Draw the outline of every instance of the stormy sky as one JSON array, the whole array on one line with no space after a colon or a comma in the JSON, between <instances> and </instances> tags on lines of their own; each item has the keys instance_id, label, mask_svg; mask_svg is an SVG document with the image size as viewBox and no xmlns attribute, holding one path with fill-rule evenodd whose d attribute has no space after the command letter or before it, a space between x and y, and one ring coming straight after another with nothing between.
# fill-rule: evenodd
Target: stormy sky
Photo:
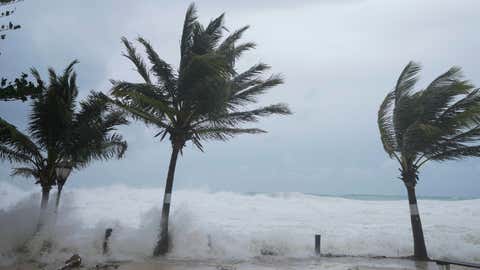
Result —
<instances>
[{"instance_id":1,"label":"stormy sky","mask_svg":"<svg viewBox=\"0 0 480 270\"><path fill-rule=\"evenodd\" d=\"M467 79L480 86L480 69L478 65L480 2L476 0L311 0L285 1L263 0L221 1L196 1L200 20L205 23L222 12L226 12L226 27L231 31L246 25L251 25L243 40L258 43L257 49L245 55L238 66L245 68L261 61L270 64L274 73L281 73L285 79L285 84L272 90L260 100L261 104L287 102L295 114L291 116L265 119L254 125L268 130L268 134L255 136L243 135L226 143L218 142L207 143L205 153L198 152L189 145L178 163L175 188L196 188L244 192L303 192L325 194L404 194L396 163L385 154L380 142L376 121L377 109L387 92L392 89L402 68L411 60L419 61L423 67L419 89L453 65L461 66ZM121 56L123 50L120 39L123 35L132 40L140 35L151 41L158 53L168 62L176 66L179 60L179 41L185 10L191 1L167 1L153 0L131 1L107 0L98 1L26 0L17 4L13 21L22 25L22 29L8 34L8 39L1 41L0 74L10 78L34 66L44 74L50 66L60 72L74 58L81 62L76 66L81 99L92 90L108 92L110 86L109 79L140 81L128 60ZM156 130L138 122L119 130L128 141L129 147L125 159L94 163L86 169L73 174L67 186L96 186L123 184L146 187L163 185L170 152L170 145L153 137ZM460 162L430 163L421 171L418 194L432 196L480 196L480 159L468 159ZM21 128L26 126L30 103L1 102L0 115ZM0 165L0 181L16 182L25 185L34 181L9 177L11 165L5 162Z\"/></svg>"}]
</instances>

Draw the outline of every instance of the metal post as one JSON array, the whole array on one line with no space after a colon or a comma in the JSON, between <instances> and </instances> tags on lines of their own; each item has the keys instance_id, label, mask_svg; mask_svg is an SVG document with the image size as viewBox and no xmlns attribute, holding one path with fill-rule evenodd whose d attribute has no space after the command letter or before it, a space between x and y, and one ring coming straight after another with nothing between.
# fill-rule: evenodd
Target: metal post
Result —
<instances>
[{"instance_id":1,"label":"metal post","mask_svg":"<svg viewBox=\"0 0 480 270\"><path fill-rule=\"evenodd\" d=\"M113 231L113 229L111 228L107 228L105 231L103 246L103 254L106 255L109 251L108 241Z\"/></svg>"},{"instance_id":2,"label":"metal post","mask_svg":"<svg viewBox=\"0 0 480 270\"><path fill-rule=\"evenodd\" d=\"M316 255L320 255L321 254L320 250L321 244L321 236L320 234L316 234L315 237L315 251Z\"/></svg>"}]
</instances>

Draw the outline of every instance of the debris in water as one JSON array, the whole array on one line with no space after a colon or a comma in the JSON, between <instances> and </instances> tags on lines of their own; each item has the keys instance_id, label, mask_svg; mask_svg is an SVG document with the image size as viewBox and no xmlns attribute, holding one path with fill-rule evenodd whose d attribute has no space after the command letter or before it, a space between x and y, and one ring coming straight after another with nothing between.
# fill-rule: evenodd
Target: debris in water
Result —
<instances>
[{"instance_id":1,"label":"debris in water","mask_svg":"<svg viewBox=\"0 0 480 270\"><path fill-rule=\"evenodd\" d=\"M233 266L227 266L221 265L217 265L216 268L218 270L235 270L237 269Z\"/></svg>"},{"instance_id":2,"label":"debris in water","mask_svg":"<svg viewBox=\"0 0 480 270\"><path fill-rule=\"evenodd\" d=\"M274 251L273 249L267 248L262 248L260 251L261 255L268 256L277 256L279 255L278 252Z\"/></svg>"},{"instance_id":3,"label":"debris in water","mask_svg":"<svg viewBox=\"0 0 480 270\"><path fill-rule=\"evenodd\" d=\"M66 262L65 260L65 265L62 267L57 269L60 270L68 270L80 267L82 263L82 259L81 258L78 254L74 254L74 255L70 257Z\"/></svg>"},{"instance_id":4,"label":"debris in water","mask_svg":"<svg viewBox=\"0 0 480 270\"><path fill-rule=\"evenodd\" d=\"M119 267L119 265L117 264L97 264L94 269L95 270L103 270L118 269Z\"/></svg>"}]
</instances>

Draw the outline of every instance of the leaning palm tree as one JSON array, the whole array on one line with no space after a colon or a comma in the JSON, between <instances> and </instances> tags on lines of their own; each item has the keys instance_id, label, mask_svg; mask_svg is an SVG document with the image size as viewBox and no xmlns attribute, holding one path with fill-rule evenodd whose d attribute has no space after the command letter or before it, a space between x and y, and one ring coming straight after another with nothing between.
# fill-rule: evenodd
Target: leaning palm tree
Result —
<instances>
[{"instance_id":1,"label":"leaning palm tree","mask_svg":"<svg viewBox=\"0 0 480 270\"><path fill-rule=\"evenodd\" d=\"M65 70L62 75L58 75L53 69L49 69L49 85L44 84L37 70L32 69L32 73L38 84L42 86L41 94L33 101L28 128L30 136L26 135L4 120L0 118L0 159L9 161L19 166L14 168L12 174L36 178L36 183L42 186L41 214L38 229L44 222L45 211L48 204L50 190L57 182L56 168L64 165L66 160L72 167L79 168L87 164L93 159L104 158L109 158L115 155L121 157L125 151L126 145L121 136L112 132L116 126L127 122L118 112L105 112L111 107L106 96L98 93L92 93L81 105L80 111L76 112L76 100L78 93L76 82L76 75L72 68L78 62L73 61Z\"/></svg>"},{"instance_id":2,"label":"leaning palm tree","mask_svg":"<svg viewBox=\"0 0 480 270\"><path fill-rule=\"evenodd\" d=\"M467 81L462 79L460 68L454 67L449 70L434 80L423 90L413 91L418 78L417 76L421 66L411 61L403 70L394 88L386 97L380 107L378 114L378 124L384 149L390 157L398 161L400 165L401 179L404 183L407 191L410 208L411 222L414 244L414 257L421 259L427 259L428 257L416 198L415 189L418 179L419 169L429 161L437 161L456 160L472 156L480 156L480 146L478 142L480 138L480 91Z\"/></svg>"},{"instance_id":3,"label":"leaning palm tree","mask_svg":"<svg viewBox=\"0 0 480 270\"><path fill-rule=\"evenodd\" d=\"M145 48L151 67L147 66L132 44L126 38L122 39L127 51L124 55L134 64L143 81L139 83L112 81L113 85L111 92L115 98L114 102L134 118L159 128L158 135L162 140L168 136L172 147L172 151L167 175L158 241L154 251L155 256L166 253L168 249L168 223L175 169L178 155L189 141L203 152L202 140L219 140L224 141L238 134L258 134L266 131L256 128L244 128L242 124L256 121L261 117L276 114L291 114L286 105L278 104L250 110L242 110L246 106L256 103L257 97L273 87L282 83L282 79L277 74L264 78L260 75L270 68L262 62L239 74L235 68L236 61L244 52L255 47L255 44L250 42L239 44L237 42L248 27L235 31L223 39L225 29L223 25L224 14L214 19L205 28L197 20L195 7L192 3L188 8L184 23L180 46L180 63L177 70L160 58L149 42L142 38L137 39Z\"/></svg>"}]
</instances>

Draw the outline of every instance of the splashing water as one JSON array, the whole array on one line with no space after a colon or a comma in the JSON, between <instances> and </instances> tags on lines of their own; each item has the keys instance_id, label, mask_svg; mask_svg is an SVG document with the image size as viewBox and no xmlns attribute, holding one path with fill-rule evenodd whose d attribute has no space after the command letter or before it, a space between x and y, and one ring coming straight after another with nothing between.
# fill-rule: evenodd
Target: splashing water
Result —
<instances>
[{"instance_id":1,"label":"splashing water","mask_svg":"<svg viewBox=\"0 0 480 270\"><path fill-rule=\"evenodd\" d=\"M291 258L307 258L313 255L314 233L322 234L322 253L362 255L406 256L412 254L412 244L408 206L406 200L371 201L309 195L298 193L283 193L250 195L228 192L211 193L206 191L180 190L173 194L172 214L170 228L172 242L170 258L195 259L250 259L265 253ZM104 260L102 253L103 236L106 228L113 228L108 259L142 259L150 256L157 236L163 188L135 188L123 186L66 190L61 205L61 209L56 221L52 218L46 229L32 239L39 213L40 194L33 192L26 192L5 183L0 185L0 264L10 264L20 255L47 262L62 259L74 253L79 253L89 260ZM449 201L433 200L421 200L419 204L428 248L432 257L446 257L480 262L480 200ZM48 253L41 251L46 238L52 243ZM22 246L28 253L18 252ZM51 203L55 195L53 191Z\"/></svg>"}]
</instances>

